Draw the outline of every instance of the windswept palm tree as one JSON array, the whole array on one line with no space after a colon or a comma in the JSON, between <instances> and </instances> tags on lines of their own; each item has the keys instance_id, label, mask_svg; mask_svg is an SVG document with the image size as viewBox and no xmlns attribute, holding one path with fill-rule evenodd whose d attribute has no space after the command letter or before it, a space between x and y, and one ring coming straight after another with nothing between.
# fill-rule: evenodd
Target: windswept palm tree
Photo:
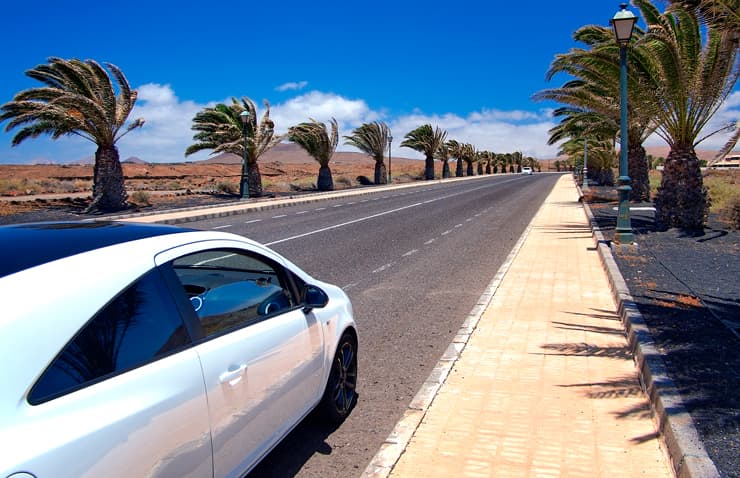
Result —
<instances>
[{"instance_id":1,"label":"windswept palm tree","mask_svg":"<svg viewBox=\"0 0 740 478\"><path fill-rule=\"evenodd\" d=\"M334 189L332 174L329 167L329 163L337 147L339 138L337 121L333 118L329 121L331 131L327 130L326 124L311 118L309 122L304 122L290 128L288 132L288 139L301 147L319 163L320 167L317 182L317 189L320 191L330 191Z\"/></svg>"},{"instance_id":2,"label":"windswept palm tree","mask_svg":"<svg viewBox=\"0 0 740 478\"><path fill-rule=\"evenodd\" d=\"M444 144L446 138L447 132L437 127L433 129L430 124L425 124L406 134L404 140L401 144L401 147L408 147L424 154L425 156L425 180L434 180L434 158L440 145Z\"/></svg>"},{"instance_id":3,"label":"windswept palm tree","mask_svg":"<svg viewBox=\"0 0 740 478\"><path fill-rule=\"evenodd\" d=\"M476 150L474 146L469 143L465 143L462 147L461 153L463 161L466 163L466 176L473 176L474 174L473 164L476 159Z\"/></svg>"},{"instance_id":4,"label":"windswept palm tree","mask_svg":"<svg viewBox=\"0 0 740 478\"><path fill-rule=\"evenodd\" d=\"M346 139L345 144L351 145L359 149L375 159L374 180L375 184L386 184L388 181L387 171L384 162L385 149L390 135L390 129L384 122L373 122L371 123L365 123L353 131L351 135L343 137Z\"/></svg>"},{"instance_id":5,"label":"windswept palm tree","mask_svg":"<svg viewBox=\"0 0 740 478\"><path fill-rule=\"evenodd\" d=\"M127 207L128 196L125 189L123 172L116 143L123 136L144 124L143 117L126 124L136 101L137 92L131 89L122 71L114 64L104 63L110 73L94 60L65 59L50 57L47 64L39 65L27 71L26 75L43 83L45 87L33 88L19 92L12 101L5 103L0 109L0 122L10 120L5 131L21 126L20 131L13 138L12 145L16 146L25 140L47 134L56 139L68 135L74 135L96 144L92 201L87 210L116 211ZM115 78L118 94L110 77Z\"/></svg>"},{"instance_id":6,"label":"windswept palm tree","mask_svg":"<svg viewBox=\"0 0 740 478\"><path fill-rule=\"evenodd\" d=\"M681 8L696 10L701 20L709 25L723 29L740 36L740 1L736 0L668 0L670 4L673 4ZM740 37L735 38L740 41Z\"/></svg>"},{"instance_id":7,"label":"windswept palm tree","mask_svg":"<svg viewBox=\"0 0 740 478\"><path fill-rule=\"evenodd\" d=\"M557 55L546 75L549 80L557 73L564 72L576 78L567 82L560 88L542 90L532 97L536 100L548 99L564 103L567 107L556 109L555 116L572 116L571 123L581 123L584 116L588 117L588 128L574 133L581 134L587 131L609 132L615 138L620 130L620 64L619 46L614 42L612 28L588 24L574 32L574 39L585 44L589 49L573 48L568 53ZM628 81L628 173L631 179L630 199L637 201L650 200L650 189L646 153L642 145L645 139L653 133L655 126L652 121L655 112L651 104L651 93L660 86L650 74L643 50L632 46L628 51L629 72ZM645 33L637 27L634 34L636 45ZM555 142L552 136L550 144ZM570 134L575 132L570 127Z\"/></svg>"},{"instance_id":8,"label":"windswept palm tree","mask_svg":"<svg viewBox=\"0 0 740 478\"><path fill-rule=\"evenodd\" d=\"M456 166L455 177L464 177L463 167L462 150L463 145L455 140L448 140L446 143L447 148L451 157L456 159Z\"/></svg>"},{"instance_id":9,"label":"windswept palm tree","mask_svg":"<svg viewBox=\"0 0 740 478\"><path fill-rule=\"evenodd\" d=\"M705 139L727 128L709 132L703 131L733 89L740 74L736 32L730 32L711 23L704 30L695 9L687 8L674 4L669 11L661 14L653 4L646 0L633 0L650 28L639 44L649 58L653 76L660 79L661 88L653 92L654 110L659 112L654 119L657 126L656 133L669 144L670 151L665 163L660 186L654 202L656 209L655 217L658 228L676 227L686 230L703 230L709 208L709 200L694 147Z\"/></svg>"},{"instance_id":10,"label":"windswept palm tree","mask_svg":"<svg viewBox=\"0 0 740 478\"><path fill-rule=\"evenodd\" d=\"M443 163L443 167L442 178L446 179L450 177L449 159L451 158L450 151L446 143L442 143L439 147L435 156Z\"/></svg>"},{"instance_id":11,"label":"windswept palm tree","mask_svg":"<svg viewBox=\"0 0 740 478\"><path fill-rule=\"evenodd\" d=\"M185 156L204 150L212 150L211 154L230 153L243 157L246 146L248 192L250 197L259 197L264 193L258 163L259 158L266 152L282 140L284 136L276 135L274 122L270 118L270 105L268 101L264 100L265 111L258 125L256 107L254 102L249 97L242 97L240 101L233 97L231 105L219 104L213 107L206 107L194 116L192 128L197 133L192 137L196 142L186 149ZM242 112L248 113L246 127L242 122Z\"/></svg>"}]
</instances>

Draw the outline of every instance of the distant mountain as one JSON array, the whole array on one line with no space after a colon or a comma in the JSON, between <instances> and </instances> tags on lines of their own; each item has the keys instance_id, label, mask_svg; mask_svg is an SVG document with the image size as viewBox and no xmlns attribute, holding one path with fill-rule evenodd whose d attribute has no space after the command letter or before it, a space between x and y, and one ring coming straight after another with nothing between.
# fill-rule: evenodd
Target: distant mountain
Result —
<instances>
[{"instance_id":1,"label":"distant mountain","mask_svg":"<svg viewBox=\"0 0 740 478\"><path fill-rule=\"evenodd\" d=\"M147 162L137 157L133 156L121 161L122 163L139 164L148 164Z\"/></svg>"},{"instance_id":2,"label":"distant mountain","mask_svg":"<svg viewBox=\"0 0 740 478\"><path fill-rule=\"evenodd\" d=\"M272 148L260 158L260 162L264 163L271 162L278 162L286 164L295 164L314 163L313 158L309 155L299 146L295 144L282 142L276 145ZM229 153L223 153L205 160L195 162L197 163L214 164L238 164L242 162L242 158L237 155ZM363 153L355 152L336 152L332 158L332 162L353 161L373 161L371 157ZM400 157L397 159L409 159Z\"/></svg>"},{"instance_id":3,"label":"distant mountain","mask_svg":"<svg viewBox=\"0 0 740 478\"><path fill-rule=\"evenodd\" d=\"M55 161L43 158L39 158L31 161L27 164L36 165L53 165L57 164Z\"/></svg>"},{"instance_id":4,"label":"distant mountain","mask_svg":"<svg viewBox=\"0 0 740 478\"><path fill-rule=\"evenodd\" d=\"M94 164L94 157L90 156L92 157L87 157L77 160L68 162L67 164L72 165L89 165Z\"/></svg>"}]
</instances>

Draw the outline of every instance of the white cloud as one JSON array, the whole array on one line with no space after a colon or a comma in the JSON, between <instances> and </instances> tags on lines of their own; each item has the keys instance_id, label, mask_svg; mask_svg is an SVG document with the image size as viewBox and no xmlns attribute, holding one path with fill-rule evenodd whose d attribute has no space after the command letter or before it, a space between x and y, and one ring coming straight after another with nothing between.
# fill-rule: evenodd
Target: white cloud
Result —
<instances>
[{"instance_id":1,"label":"white cloud","mask_svg":"<svg viewBox=\"0 0 740 478\"><path fill-rule=\"evenodd\" d=\"M348 135L353 129L366 122L381 120L389 124L394 137L393 156L420 158L420 154L408 148L400 148L404 135L422 124L429 123L447 130L449 139L472 143L479 149L501 152L521 151L526 155L541 158L555 157L558 147L547 146L548 130L554 125L548 109L537 112L519 111L481 110L462 116L451 113L429 115L417 110L405 115L389 118L386 112L372 110L364 100L347 98L336 94L311 91L271 106L271 114L278 133L286 133L289 127L312 118L325 122L333 117L337 120L341 135ZM206 159L209 152L201 152L185 158L184 151L192 142L192 119L203 107L215 105L216 101L205 104L179 100L170 85L148 84L138 88L140 98L130 118L144 117L146 122L143 128L132 132L121 140L119 147L122 159L133 156L152 162L172 162ZM339 151L354 151L340 140Z\"/></svg>"},{"instance_id":2,"label":"white cloud","mask_svg":"<svg viewBox=\"0 0 740 478\"><path fill-rule=\"evenodd\" d=\"M122 160L134 155L147 162L179 162L187 160L194 160L205 159L209 153L197 153L186 158L184 154L185 150L192 142L192 120L196 113L205 107L213 104L203 105L188 100L182 101L176 96L170 85L147 84L138 88L137 104L131 114L130 119L142 117L146 120L143 127L131 132L119 141L119 151Z\"/></svg>"},{"instance_id":3,"label":"white cloud","mask_svg":"<svg viewBox=\"0 0 740 478\"><path fill-rule=\"evenodd\" d=\"M337 120L341 135L349 134L351 130L365 122L374 121L380 119L380 114L371 110L364 100L353 100L335 94L313 91L275 105L271 108L271 116L275 121L278 133L285 133L290 126L307 121L311 118L325 122L333 117Z\"/></svg>"},{"instance_id":4,"label":"white cloud","mask_svg":"<svg viewBox=\"0 0 740 478\"><path fill-rule=\"evenodd\" d=\"M276 91L281 92L292 90L301 90L308 85L308 81L301 81L297 82L288 82L281 85L275 88Z\"/></svg>"},{"instance_id":5,"label":"white cloud","mask_svg":"<svg viewBox=\"0 0 740 478\"><path fill-rule=\"evenodd\" d=\"M312 118L325 122L332 117L337 118L341 135L347 135L362 123L379 120L385 121L390 127L394 138L392 151L394 157L422 158L420 154L410 149L399 147L408 132L425 123L445 129L449 138L475 145L477 149L499 152L521 151L526 155L541 159L554 158L559 146L547 146L548 130L556 124L551 115L551 110L527 111L521 110L505 111L490 109L469 112L465 116L451 113L427 114L418 110L393 117L383 110L373 110L363 99L352 99L332 93L310 91L272 106L271 114L276 123L277 133L285 133L289 127ZM125 136L118 144L122 160L134 155L148 162L175 162L206 159L209 154L208 150L185 158L184 151L192 142L192 120L197 112L218 102L230 103L230 99L215 101L204 104L179 99L170 85L148 84L138 87L139 97L131 118L145 117L145 125ZM65 138L52 145L57 154L50 156L29 147L24 153L29 156L50 157L58 161L76 160L94 154L94 146L74 138ZM710 131L740 117L740 91L730 96L705 131ZM718 149L727 141L728 134L718 134L699 145L699 149ZM658 137L651 137L645 145L664 145ZM350 151L355 150L340 140L339 150ZM48 148L48 142L39 142L36 146Z\"/></svg>"}]
</instances>

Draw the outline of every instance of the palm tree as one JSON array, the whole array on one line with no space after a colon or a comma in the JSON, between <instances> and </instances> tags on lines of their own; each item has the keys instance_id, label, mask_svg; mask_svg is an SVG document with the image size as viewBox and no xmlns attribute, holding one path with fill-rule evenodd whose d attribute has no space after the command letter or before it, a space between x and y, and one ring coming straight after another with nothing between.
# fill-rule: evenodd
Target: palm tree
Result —
<instances>
[{"instance_id":1,"label":"palm tree","mask_svg":"<svg viewBox=\"0 0 740 478\"><path fill-rule=\"evenodd\" d=\"M435 156L443 163L443 167L442 178L445 179L449 178L450 176L449 160L451 156L450 151L446 143L443 142L439 147Z\"/></svg>"},{"instance_id":2,"label":"palm tree","mask_svg":"<svg viewBox=\"0 0 740 478\"><path fill-rule=\"evenodd\" d=\"M577 78L567 82L560 88L543 90L534 95L535 100L550 99L569 105L568 109L555 110L557 116L569 115L574 117L573 123L580 122L582 116L588 115L588 129L583 129L577 134L582 134L586 131L610 131L615 138L620 131L620 73L619 46L615 44L611 28L593 25L586 25L575 32L574 39L587 45L589 49L574 48L565 54L557 55L547 74L548 80L561 71ZM660 87L651 76L641 48L633 47L628 50L629 71L628 84L628 145L628 173L631 179L630 200L645 201L650 199L650 189L645 149L642 145L645 139L653 133L655 127L651 120L654 115L649 96L653 90ZM636 45L645 32L636 27L634 35Z\"/></svg>"},{"instance_id":3,"label":"palm tree","mask_svg":"<svg viewBox=\"0 0 740 478\"><path fill-rule=\"evenodd\" d=\"M485 155L485 151L477 151L475 155L475 160L477 167L477 175L483 175L484 170L483 169L483 164L486 160Z\"/></svg>"},{"instance_id":4,"label":"palm tree","mask_svg":"<svg viewBox=\"0 0 740 478\"><path fill-rule=\"evenodd\" d=\"M430 124L425 124L417 128L406 134L404 140L401 144L401 147L407 147L422 153L425 155L425 180L434 180L434 158L439 148L445 141L447 132L437 127L433 129Z\"/></svg>"},{"instance_id":5,"label":"palm tree","mask_svg":"<svg viewBox=\"0 0 740 478\"><path fill-rule=\"evenodd\" d=\"M261 175L258 164L258 159L266 152L281 141L285 137L274 133L275 124L270 118L270 103L264 99L265 112L258 126L255 103L249 97L242 97L241 102L233 97L231 105L219 104L213 107L207 107L197 113L193 119L192 130L198 132L192 137L196 142L186 149L185 156L204 150L212 150L211 154L230 153L243 157L246 145L247 173L247 183L250 197L260 197L263 193ZM246 125L242 124L242 115L245 111L248 115Z\"/></svg>"},{"instance_id":6,"label":"palm tree","mask_svg":"<svg viewBox=\"0 0 740 478\"><path fill-rule=\"evenodd\" d=\"M740 2L737 0L668 0L670 3L682 8L693 9L698 13L700 19L707 24L733 32L737 35L740 34ZM735 38L740 41L740 36Z\"/></svg>"},{"instance_id":7,"label":"palm tree","mask_svg":"<svg viewBox=\"0 0 740 478\"><path fill-rule=\"evenodd\" d=\"M464 176L463 170L462 149L463 145L455 140L450 140L445 143L451 157L456 159L456 169L455 176L460 177Z\"/></svg>"},{"instance_id":8,"label":"palm tree","mask_svg":"<svg viewBox=\"0 0 740 478\"><path fill-rule=\"evenodd\" d=\"M65 59L50 57L47 64L39 65L27 71L26 75L43 83L45 87L33 88L19 92L12 101L5 103L0 109L0 122L10 120L5 131L18 127L22 128L13 138L12 145L16 146L25 140L47 134L56 139L68 135L75 135L96 144L92 201L86 211L116 211L128 207L123 173L116 144L123 136L144 124L142 117L125 125L137 99L137 92L131 89L122 71L114 64L104 63L110 73L94 60ZM118 95L115 90L111 77L115 79Z\"/></svg>"},{"instance_id":9,"label":"palm tree","mask_svg":"<svg viewBox=\"0 0 740 478\"><path fill-rule=\"evenodd\" d=\"M384 161L385 150L390 134L390 129L385 123L379 122L373 122L371 123L365 123L354 130L350 136L343 136L347 141L344 142L355 147L374 158L375 162L374 179L375 184L386 184L388 180L386 168Z\"/></svg>"},{"instance_id":10,"label":"palm tree","mask_svg":"<svg viewBox=\"0 0 740 478\"><path fill-rule=\"evenodd\" d=\"M495 154L489 151L485 151L485 174L489 175L492 174L492 162L493 162L495 158Z\"/></svg>"},{"instance_id":11,"label":"palm tree","mask_svg":"<svg viewBox=\"0 0 740 478\"><path fill-rule=\"evenodd\" d=\"M466 176L473 176L474 174L473 164L476 159L476 151L474 146L469 143L465 143L462 147L461 155L463 160L466 164Z\"/></svg>"},{"instance_id":12,"label":"palm tree","mask_svg":"<svg viewBox=\"0 0 740 478\"><path fill-rule=\"evenodd\" d=\"M308 122L304 122L290 128L288 132L288 139L301 147L319 163L320 167L317 182L317 189L320 191L330 191L334 189L333 181L329 163L337 147L339 138L337 121L333 118L329 122L331 128L331 132L327 131L326 124L313 119Z\"/></svg>"},{"instance_id":13,"label":"palm tree","mask_svg":"<svg viewBox=\"0 0 740 478\"><path fill-rule=\"evenodd\" d=\"M665 163L660 186L654 202L656 225L660 228L676 227L686 230L702 230L708 213L709 201L694 147L718 131L703 133L705 127L733 89L740 73L738 62L737 34L710 24L704 32L695 10L675 4L663 15L648 0L634 0L634 4L640 9L649 29L640 45L646 53L654 77L659 78L662 87L653 92L652 99L656 113L654 120L657 125L656 133L670 145L670 151Z\"/></svg>"}]
</instances>

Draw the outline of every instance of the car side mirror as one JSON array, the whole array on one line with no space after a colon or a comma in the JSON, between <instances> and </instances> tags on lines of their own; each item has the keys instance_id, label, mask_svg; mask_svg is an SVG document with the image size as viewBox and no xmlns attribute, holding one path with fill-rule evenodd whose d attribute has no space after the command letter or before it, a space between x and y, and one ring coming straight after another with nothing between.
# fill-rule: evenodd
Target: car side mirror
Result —
<instances>
[{"instance_id":1,"label":"car side mirror","mask_svg":"<svg viewBox=\"0 0 740 478\"><path fill-rule=\"evenodd\" d=\"M329 298L327 294L321 289L312 285L306 285L302 292L302 304L306 313L315 308L323 308L328 304Z\"/></svg>"}]
</instances>

